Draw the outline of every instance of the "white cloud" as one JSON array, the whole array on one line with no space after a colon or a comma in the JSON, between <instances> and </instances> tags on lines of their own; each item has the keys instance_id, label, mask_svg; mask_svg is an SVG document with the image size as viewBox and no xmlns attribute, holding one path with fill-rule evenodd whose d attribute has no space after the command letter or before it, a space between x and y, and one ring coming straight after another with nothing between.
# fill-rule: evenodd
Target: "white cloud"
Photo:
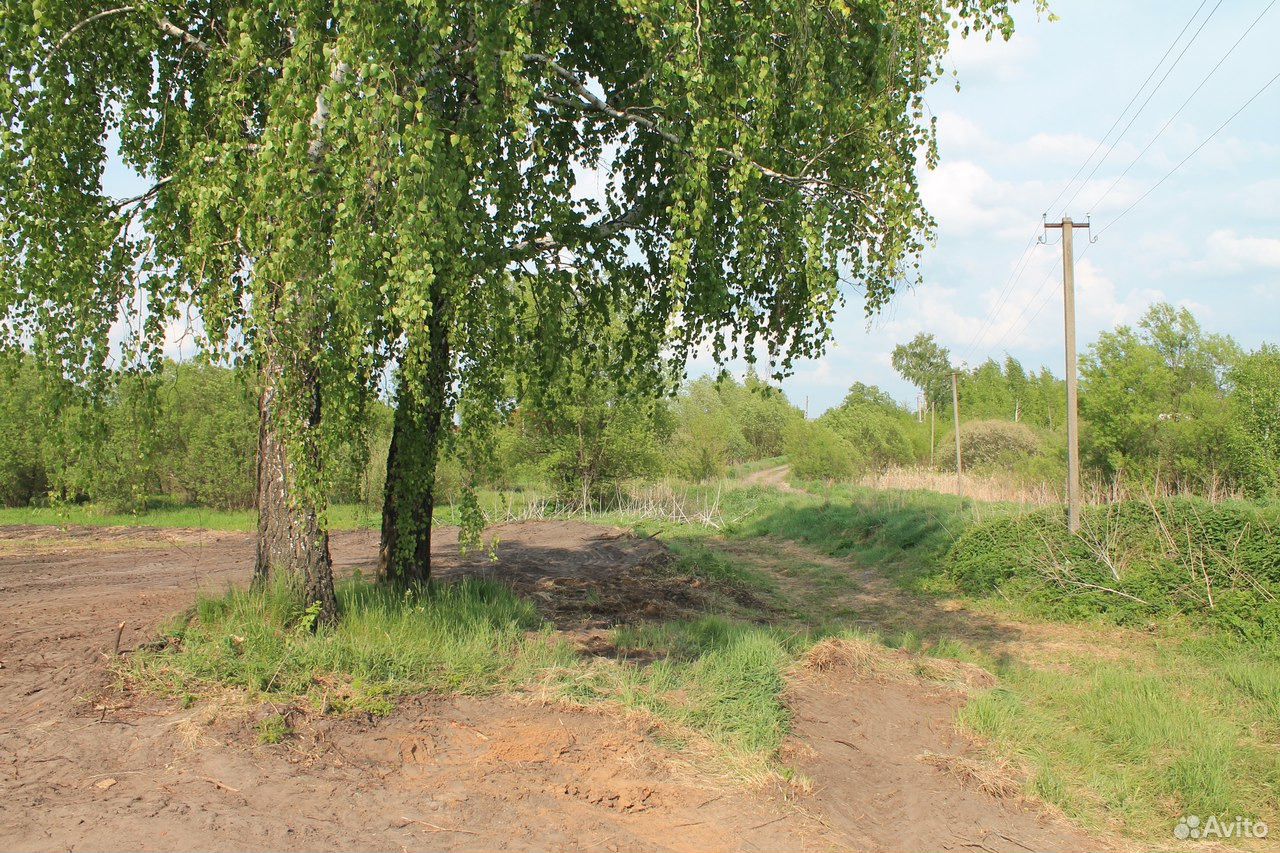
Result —
<instances>
[{"instance_id":1,"label":"white cloud","mask_svg":"<svg viewBox=\"0 0 1280 853\"><path fill-rule=\"evenodd\" d=\"M921 176L921 193L926 206L948 234L968 234L997 227L1004 228L1027 217L1017 204L1016 193L1010 184L995 180L985 168L970 160L957 160L940 164L938 168Z\"/></svg>"},{"instance_id":2,"label":"white cloud","mask_svg":"<svg viewBox=\"0 0 1280 853\"><path fill-rule=\"evenodd\" d=\"M1091 260L1081 260L1076 265L1076 302L1080 324L1094 331L1132 323L1139 319L1152 303L1166 300L1165 294L1161 290L1150 288L1133 288L1121 295L1115 283Z\"/></svg>"},{"instance_id":3,"label":"white cloud","mask_svg":"<svg viewBox=\"0 0 1280 853\"><path fill-rule=\"evenodd\" d=\"M1048 159L1052 161L1068 161L1076 166L1094 153L1097 147L1097 141L1078 133L1053 134L1041 132L1034 135L1025 142L1023 147L1026 152L1040 159Z\"/></svg>"},{"instance_id":4,"label":"white cloud","mask_svg":"<svg viewBox=\"0 0 1280 853\"><path fill-rule=\"evenodd\" d=\"M1264 269L1280 269L1280 238L1240 236L1233 230L1222 229L1211 232L1206 241L1205 261L1195 266L1208 274L1214 271L1227 272Z\"/></svg>"},{"instance_id":5,"label":"white cloud","mask_svg":"<svg viewBox=\"0 0 1280 853\"><path fill-rule=\"evenodd\" d=\"M972 120L958 113L950 111L942 111L937 114L939 148L944 160L958 152L962 152L987 149L992 142L981 126Z\"/></svg>"}]
</instances>

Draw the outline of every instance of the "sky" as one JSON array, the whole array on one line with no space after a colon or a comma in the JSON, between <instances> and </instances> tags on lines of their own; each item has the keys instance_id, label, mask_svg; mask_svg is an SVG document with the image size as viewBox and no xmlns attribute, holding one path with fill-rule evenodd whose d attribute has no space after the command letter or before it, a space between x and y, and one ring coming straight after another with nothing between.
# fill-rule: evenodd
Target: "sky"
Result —
<instances>
[{"instance_id":1,"label":"sky","mask_svg":"<svg viewBox=\"0 0 1280 853\"><path fill-rule=\"evenodd\" d=\"M782 386L792 401L815 416L839 402L853 381L878 385L912 406L917 392L891 369L892 346L927 331L969 366L1010 353L1032 370L1044 365L1062 375L1063 331L1058 233L1051 231L1048 246L1035 243L1043 213L1092 221L1096 244L1076 232L1077 337L1082 351L1104 330L1135 321L1157 300L1189 307L1208 331L1229 334L1247 348L1280 340L1280 79L1280 55L1280 0L1051 0L1056 22L1037 16L1029 0L1019 4L1018 30L1010 41L957 40L947 61L950 73L929 91L926 104L939 123L940 165L920 175L924 202L937 221L936 243L924 254L922 283L899 292L888 307L869 319L857 293L850 294L834 325L834 342L823 357L799 362ZM116 196L130 196L146 184L115 159L104 178L104 188ZM195 345L175 328L170 355L190 355ZM688 365L691 377L714 369L710 359L696 359ZM1221 132L1214 132L1269 81L1274 81ZM1202 148L1175 173L1169 171L1206 140ZM728 366L741 375L745 364Z\"/></svg>"},{"instance_id":2,"label":"sky","mask_svg":"<svg viewBox=\"0 0 1280 853\"><path fill-rule=\"evenodd\" d=\"M937 224L936 244L925 252L921 285L899 293L885 310L868 320L858 295L852 294L835 322L835 343L822 358L800 362L782 386L792 401L815 416L839 401L854 380L877 385L914 406L916 391L891 370L892 346L927 331L969 365L1011 354L1028 367L1063 373L1063 322L1058 231L1023 257L1047 210L1051 222L1066 214L1078 222L1091 216L1097 243L1076 232L1076 294L1079 347L1083 351L1102 331L1137 320L1156 300L1187 306L1208 331L1229 334L1247 348L1280 340L1280 81L1276 81L1173 175L1118 220L1123 213L1280 71L1280 10L1273 0L1051 0L1058 20L1038 19L1030 7L1018 14L1018 31L1009 42L959 41L947 62L953 72L929 91L927 105L938 120L941 164L921 174L922 195ZM1257 18L1257 23L1206 82L1206 76ZM690 364L693 375L711 368L707 361ZM1172 49L1144 89L1143 85L1172 44ZM1061 192L1087 161L1075 185Z\"/></svg>"}]
</instances>

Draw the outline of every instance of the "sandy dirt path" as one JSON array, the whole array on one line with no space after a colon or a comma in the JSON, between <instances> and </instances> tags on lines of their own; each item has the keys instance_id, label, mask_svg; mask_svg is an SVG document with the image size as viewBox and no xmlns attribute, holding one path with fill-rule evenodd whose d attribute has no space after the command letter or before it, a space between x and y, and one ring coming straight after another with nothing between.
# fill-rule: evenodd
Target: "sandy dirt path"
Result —
<instances>
[{"instance_id":1,"label":"sandy dirt path","mask_svg":"<svg viewBox=\"0 0 1280 853\"><path fill-rule=\"evenodd\" d=\"M508 699L423 697L405 702L388 719L309 720L296 740L275 747L256 744L252 709L231 712L234 702L202 701L190 706L120 691L108 663L120 622L124 651L149 638L159 623L191 604L195 593L244 582L252 568L252 537L199 530L0 528L0 849L399 850L873 850L899 847L894 838L942 850L1079 849L1088 840L1024 807L994 799L915 759L921 751L964 750L948 721L959 697L880 685L837 675L799 687L792 697L798 732L787 750L797 768L815 782L811 794L780 786L756 789L699 775L660 745L644 722L609 709L590 712ZM450 530L436 543L442 574L475 573L498 577L539 600L557 625L582 633L639 614L656 601L669 616L705 604L668 574L645 571L665 554L659 544L591 525L556 522L509 525L502 530L499 561L460 558ZM375 533L336 534L332 547L339 572L370 566L377 550ZM921 823L906 835L900 821Z\"/></svg>"}]
</instances>

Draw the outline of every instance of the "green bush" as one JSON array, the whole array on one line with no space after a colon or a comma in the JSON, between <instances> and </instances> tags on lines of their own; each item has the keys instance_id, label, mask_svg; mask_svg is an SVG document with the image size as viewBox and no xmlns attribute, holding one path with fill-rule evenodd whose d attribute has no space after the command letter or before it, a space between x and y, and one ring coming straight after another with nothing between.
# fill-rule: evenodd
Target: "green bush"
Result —
<instances>
[{"instance_id":1,"label":"green bush","mask_svg":"<svg viewBox=\"0 0 1280 853\"><path fill-rule=\"evenodd\" d=\"M1000 467L1011 468L1039 454L1042 444L1037 432L1026 424L996 420L986 420L961 423L961 434L962 464L967 469ZM949 433L943 440L939 453L939 464L945 470L954 470L955 454L955 440Z\"/></svg>"},{"instance_id":2,"label":"green bush","mask_svg":"<svg viewBox=\"0 0 1280 853\"><path fill-rule=\"evenodd\" d=\"M44 497L48 490L48 480L40 439L42 426L50 417L39 373L29 359L6 355L0 357L0 506L12 507L28 505Z\"/></svg>"},{"instance_id":3,"label":"green bush","mask_svg":"<svg viewBox=\"0 0 1280 853\"><path fill-rule=\"evenodd\" d=\"M879 474L894 466L910 465L916 458L904 421L906 416L865 407L858 409L836 409L823 416L821 422L837 433L849 446L858 463L856 467L863 472Z\"/></svg>"},{"instance_id":4,"label":"green bush","mask_svg":"<svg viewBox=\"0 0 1280 853\"><path fill-rule=\"evenodd\" d=\"M785 449L794 476L802 480L821 481L847 480L852 477L856 466L856 458L853 450L839 434L829 427L818 422L803 421L793 424L787 431Z\"/></svg>"},{"instance_id":5,"label":"green bush","mask_svg":"<svg viewBox=\"0 0 1280 853\"><path fill-rule=\"evenodd\" d=\"M1075 618L1104 615L1121 622L1143 622L1162 615L1183 614L1191 620L1225 627L1252 639L1280 640L1280 510L1243 503L1214 504L1187 498L1154 502L1130 501L1085 509L1079 534L1069 534L1061 508L1002 518L970 527L953 545L948 555L949 571L958 588L973 594L998 593L1056 617Z\"/></svg>"}]
</instances>

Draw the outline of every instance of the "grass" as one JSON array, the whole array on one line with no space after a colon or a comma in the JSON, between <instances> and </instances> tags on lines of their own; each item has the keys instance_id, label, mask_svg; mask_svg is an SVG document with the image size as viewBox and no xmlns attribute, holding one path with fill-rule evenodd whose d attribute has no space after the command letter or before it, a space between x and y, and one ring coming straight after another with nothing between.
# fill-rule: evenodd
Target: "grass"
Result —
<instances>
[{"instance_id":1,"label":"grass","mask_svg":"<svg viewBox=\"0 0 1280 853\"><path fill-rule=\"evenodd\" d=\"M646 713L661 724L669 742L683 744L699 738L713 744L719 761L751 774L767 773L787 728L782 672L803 644L797 637L762 626L716 618L616 630L621 661L583 659L542 621L533 605L502 585L474 580L435 585L425 592L400 594L356 576L337 586L343 616L336 627L309 631L307 614L287 585L263 591L231 590L221 596L200 598L193 611L167 628L165 649L137 652L127 673L151 690L183 699L225 687L243 690L247 698L329 714L392 712L395 697L425 692L481 694L528 689L576 703L609 702ZM290 734L284 719L269 718L257 728L260 743L277 744ZM626 659L630 653L661 656L652 664Z\"/></svg>"},{"instance_id":2,"label":"grass","mask_svg":"<svg viewBox=\"0 0 1280 853\"><path fill-rule=\"evenodd\" d=\"M789 715L780 698L785 687L783 674L803 644L797 637L759 625L710 616L695 620L617 629L614 640L620 653L657 655L650 665L595 666L587 677L568 683L564 696L579 701L615 700L629 708L642 710L667 723L678 742L680 731L694 732L710 740L734 766L755 776L768 771L789 727Z\"/></svg>"},{"instance_id":3,"label":"grass","mask_svg":"<svg viewBox=\"0 0 1280 853\"><path fill-rule=\"evenodd\" d=\"M1252 647L1218 636L1193 635L1150 640L1137 646L1125 661L1075 653L1052 667L1031 667L1017 662L997 669L1002 685L973 700L961 713L961 723L988 740L997 752L1016 757L1029 771L1029 791L1090 828L1119 830L1127 836L1154 841L1166 838L1179 817L1186 814L1275 818L1276 791L1280 789L1280 661Z\"/></svg>"},{"instance_id":4,"label":"grass","mask_svg":"<svg viewBox=\"0 0 1280 853\"><path fill-rule=\"evenodd\" d=\"M166 633L169 649L140 653L134 658L132 674L156 689L178 695L202 686L231 686L277 702L306 702L319 712L388 711L390 697L423 692L484 693L527 681L531 672L569 662L572 653L545 632L534 605L515 597L505 586L474 580L437 586L424 593L398 593L357 576L339 583L337 591L343 616L336 627L307 631L307 615L290 589L282 584L266 591L231 590L221 597L201 597L190 620L173 624Z\"/></svg>"}]
</instances>

